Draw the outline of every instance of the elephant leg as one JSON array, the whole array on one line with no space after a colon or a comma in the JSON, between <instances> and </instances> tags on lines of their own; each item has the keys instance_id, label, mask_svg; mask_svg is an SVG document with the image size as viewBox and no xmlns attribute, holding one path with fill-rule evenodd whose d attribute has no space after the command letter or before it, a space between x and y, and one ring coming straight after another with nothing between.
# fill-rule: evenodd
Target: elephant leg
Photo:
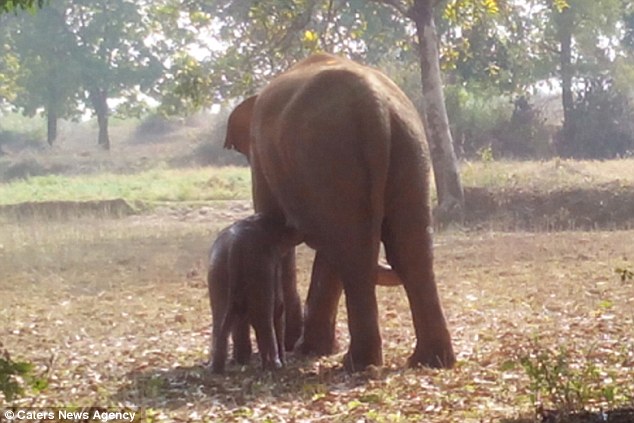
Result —
<instances>
[{"instance_id":1,"label":"elephant leg","mask_svg":"<svg viewBox=\"0 0 634 423\"><path fill-rule=\"evenodd\" d=\"M324 254L318 251L315 257L305 309L304 330L302 336L297 345L296 350L304 354L327 355L335 353L338 348L335 336L335 328L337 309L343 286L339 277L333 266L326 260Z\"/></svg>"},{"instance_id":2,"label":"elephant leg","mask_svg":"<svg viewBox=\"0 0 634 423\"><path fill-rule=\"evenodd\" d=\"M230 330L235 321L236 312L229 306L227 312L219 325L214 324L212 352L211 367L213 373L220 373L224 372L226 362L228 345L228 338Z\"/></svg>"},{"instance_id":3,"label":"elephant leg","mask_svg":"<svg viewBox=\"0 0 634 423\"><path fill-rule=\"evenodd\" d=\"M228 334L223 334L223 322L229 311L229 294L227 286L225 282L228 278L225 266L217 265L208 272L208 289L210 306L212 317L212 338L210 347L209 364L215 372L213 363L218 363L215 365L221 372L224 367L224 362L226 359L227 350L226 341Z\"/></svg>"},{"instance_id":4,"label":"elephant leg","mask_svg":"<svg viewBox=\"0 0 634 423\"><path fill-rule=\"evenodd\" d=\"M409 366L422 365L437 368L451 368L455 362L455 358L448 329L439 298L433 270L433 246L431 221L422 207L393 207L394 213L387 216L383 226L383 239L388 260L403 282L409 300L417 341L414 352L407 362Z\"/></svg>"},{"instance_id":5,"label":"elephant leg","mask_svg":"<svg viewBox=\"0 0 634 423\"><path fill-rule=\"evenodd\" d=\"M356 244L356 252L352 244L343 250L349 254L340 257L337 266L340 270L345 295L348 314L348 323L350 335L350 348L344 359L344 366L351 372L363 370L369 365L382 366L382 354L381 339L378 322L378 308L375 289L378 269L376 265L378 256L378 238L374 249L366 243Z\"/></svg>"},{"instance_id":6,"label":"elephant leg","mask_svg":"<svg viewBox=\"0 0 634 423\"><path fill-rule=\"evenodd\" d=\"M249 363L252 353L252 349L250 335L250 327L248 319L246 315L242 315L237 318L232 329L233 353L233 358L235 362L241 365L245 365Z\"/></svg>"},{"instance_id":7,"label":"elephant leg","mask_svg":"<svg viewBox=\"0 0 634 423\"><path fill-rule=\"evenodd\" d=\"M278 342L276 338L273 307L264 307L268 310L258 310L251 314L251 321L256 333L256 338L261 359L263 369L270 370L281 368L282 364L279 357Z\"/></svg>"},{"instance_id":8,"label":"elephant leg","mask_svg":"<svg viewBox=\"0 0 634 423\"><path fill-rule=\"evenodd\" d=\"M279 361L283 364L285 363L285 324L285 309L284 304L280 301L276 301L274 319L275 337L277 344Z\"/></svg>"},{"instance_id":9,"label":"elephant leg","mask_svg":"<svg viewBox=\"0 0 634 423\"><path fill-rule=\"evenodd\" d=\"M297 288L295 252L294 247L292 251L282 258L281 268L282 288L282 294L284 303L285 327L285 347L286 351L292 351L302 334L303 324L303 319L301 301Z\"/></svg>"}]
</instances>

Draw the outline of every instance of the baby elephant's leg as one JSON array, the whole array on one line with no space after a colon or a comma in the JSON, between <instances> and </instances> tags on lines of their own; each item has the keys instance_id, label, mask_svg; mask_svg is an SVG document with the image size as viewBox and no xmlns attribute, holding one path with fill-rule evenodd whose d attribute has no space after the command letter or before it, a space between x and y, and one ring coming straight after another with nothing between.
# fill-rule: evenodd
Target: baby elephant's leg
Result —
<instances>
[{"instance_id":1,"label":"baby elephant's leg","mask_svg":"<svg viewBox=\"0 0 634 423\"><path fill-rule=\"evenodd\" d=\"M261 358L263 368L269 370L277 369L283 366L279 358L278 341L275 334L274 311L273 295L272 293L250 303L249 311L250 321L255 330L256 338Z\"/></svg>"},{"instance_id":2,"label":"baby elephant's leg","mask_svg":"<svg viewBox=\"0 0 634 423\"><path fill-rule=\"evenodd\" d=\"M252 353L252 349L250 335L250 327L248 317L246 314L238 317L236 320L232 329L233 351L233 358L235 362L241 365L245 365L249 363Z\"/></svg>"},{"instance_id":3,"label":"baby elephant's leg","mask_svg":"<svg viewBox=\"0 0 634 423\"><path fill-rule=\"evenodd\" d=\"M275 337L277 342L278 354L279 361L283 364L285 364L285 309L284 304L280 296L277 302L276 300L274 315L274 321Z\"/></svg>"},{"instance_id":4,"label":"baby elephant's leg","mask_svg":"<svg viewBox=\"0 0 634 423\"><path fill-rule=\"evenodd\" d=\"M282 363L279 356L278 344L275 338L275 334L273 322L270 319L268 322L260 321L254 324L258 346L260 352L262 365L263 369L268 370L278 369L282 367Z\"/></svg>"},{"instance_id":5,"label":"baby elephant's leg","mask_svg":"<svg viewBox=\"0 0 634 423\"><path fill-rule=\"evenodd\" d=\"M224 372L227 356L228 338L230 330L235 320L235 313L230 306L225 316L220 325L214 326L211 367L213 373L220 373Z\"/></svg>"}]
</instances>

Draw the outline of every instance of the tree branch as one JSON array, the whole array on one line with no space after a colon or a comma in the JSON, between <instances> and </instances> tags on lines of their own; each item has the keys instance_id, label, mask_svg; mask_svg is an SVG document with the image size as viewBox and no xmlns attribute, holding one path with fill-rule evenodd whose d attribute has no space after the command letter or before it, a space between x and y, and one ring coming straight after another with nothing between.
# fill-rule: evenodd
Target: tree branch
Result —
<instances>
[{"instance_id":1,"label":"tree branch","mask_svg":"<svg viewBox=\"0 0 634 423\"><path fill-rule=\"evenodd\" d=\"M408 17L409 13L409 11L407 7L402 3L398 0L372 0L377 3L381 3L389 7L390 7L396 11L402 16L404 17Z\"/></svg>"}]
</instances>

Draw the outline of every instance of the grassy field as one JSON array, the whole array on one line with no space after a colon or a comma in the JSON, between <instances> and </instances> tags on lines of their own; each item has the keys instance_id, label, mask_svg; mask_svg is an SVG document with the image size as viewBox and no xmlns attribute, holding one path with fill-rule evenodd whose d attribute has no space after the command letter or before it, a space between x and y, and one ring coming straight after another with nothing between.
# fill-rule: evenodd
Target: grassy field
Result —
<instances>
[{"instance_id":1,"label":"grassy field","mask_svg":"<svg viewBox=\"0 0 634 423\"><path fill-rule=\"evenodd\" d=\"M110 198L122 198L129 201L201 201L227 199L250 199L250 170L246 167L206 167L171 169L160 167L136 173L102 173L83 175L58 175L38 176L0 184L0 204L12 204L27 201L71 200L76 201ZM608 161L574 161L557 159L539 162L524 161L464 162L460 166L465 187L478 187L496 190L520 190L541 193L547 193L567 189L586 189L606 187L616 188L634 186L634 158Z\"/></svg>"},{"instance_id":2,"label":"grassy field","mask_svg":"<svg viewBox=\"0 0 634 423\"><path fill-rule=\"evenodd\" d=\"M206 290L206 252L219 230L236 219L250 214L249 174L246 168L151 170L135 175L51 176L0 185L0 202L5 204L51 200L92 200L120 198L157 204L141 213L117 218L34 219L17 221L5 218L0 227L0 341L14 359L34 362L35 372L49 382L42 392L27 390L24 397L13 402L15 406L130 407L140 410L140 421L401 422L532 422L538 403L549 409L617 409L634 405L634 282L626 271L634 271L634 230L541 232L456 229L441 232L435 237L438 284L460 362L454 370L404 369L404 362L413 349L414 336L407 301L402 287L378 288L385 366L360 375L348 375L340 365L343 352L330 358L312 359L291 355L287 367L276 374L261 373L256 357L249 367L230 366L225 376L207 376L202 365L209 353L211 319ZM466 163L463 168L466 185L524 192L634 184L634 159L610 162ZM302 246L298 253L298 277L302 296L307 291L313 252ZM346 313L342 303L337 325L340 344L347 346Z\"/></svg>"},{"instance_id":3,"label":"grassy field","mask_svg":"<svg viewBox=\"0 0 634 423\"><path fill-rule=\"evenodd\" d=\"M226 167L220 168L205 167L201 168L171 169L154 169L132 174L118 174L112 173L68 176L64 175L41 176L18 180L10 183L0 184L0 204L13 204L23 202L52 201L79 201L121 198L131 202L140 201L149 203L170 201L174 202L234 199L249 199L251 193L250 170L245 167Z\"/></svg>"}]
</instances>

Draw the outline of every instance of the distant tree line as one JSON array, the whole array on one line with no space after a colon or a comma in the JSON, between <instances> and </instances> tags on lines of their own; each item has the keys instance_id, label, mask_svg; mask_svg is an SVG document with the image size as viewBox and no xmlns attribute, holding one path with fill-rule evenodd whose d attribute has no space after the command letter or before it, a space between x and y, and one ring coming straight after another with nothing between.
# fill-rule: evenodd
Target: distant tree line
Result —
<instances>
[{"instance_id":1,"label":"distant tree line","mask_svg":"<svg viewBox=\"0 0 634 423\"><path fill-rule=\"evenodd\" d=\"M47 141L55 143L58 119L76 119L91 110L99 125L98 144L109 149L108 120L110 115L140 116L158 103L161 114L186 114L214 103L223 104L258 90L273 75L309 53L320 50L344 54L386 70L417 102L432 132L432 147L443 134L433 114L438 100L425 78L435 72L430 56L435 54L444 85L442 103L449 116L448 140L458 155L475 156L488 149L494 156L529 157L555 155L584 158L608 158L631 154L634 149L634 3L628 0L371 0L289 0L280 2L215 0L61 0L50 2L38 0L0 1L0 107L17 109L27 115L42 114L47 118ZM542 109L542 99L557 97L558 107ZM432 28L434 38L425 40L421 35L424 28Z\"/></svg>"}]
</instances>

